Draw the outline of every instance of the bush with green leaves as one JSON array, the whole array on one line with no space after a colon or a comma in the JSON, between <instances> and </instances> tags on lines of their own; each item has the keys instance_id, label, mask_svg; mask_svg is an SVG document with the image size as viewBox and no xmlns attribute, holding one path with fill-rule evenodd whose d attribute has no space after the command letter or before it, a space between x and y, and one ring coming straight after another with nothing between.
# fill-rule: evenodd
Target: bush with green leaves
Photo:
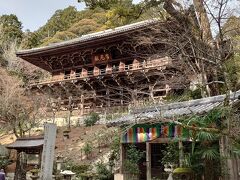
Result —
<instances>
[{"instance_id":1,"label":"bush with green leaves","mask_svg":"<svg viewBox=\"0 0 240 180\"><path fill-rule=\"evenodd\" d=\"M162 164L167 165L169 164L174 165L178 165L179 163L179 152L178 143L176 142L172 142L168 144L167 144L165 149L164 149L161 151L163 155L162 161L161 159Z\"/></svg>"},{"instance_id":2,"label":"bush with green leaves","mask_svg":"<svg viewBox=\"0 0 240 180\"><path fill-rule=\"evenodd\" d=\"M140 171L138 165L139 161L141 160L145 153L146 152L143 152L137 149L135 145L129 145L129 146L126 152L128 154L126 154L127 156L124 162L124 171L131 174L135 174L136 175L140 173Z\"/></svg>"},{"instance_id":3,"label":"bush with green leaves","mask_svg":"<svg viewBox=\"0 0 240 180\"><path fill-rule=\"evenodd\" d=\"M111 171L112 171L112 169L116 166L118 161L119 161L120 157L120 137L118 135L114 135L113 138L113 140L112 140L110 148L111 152L109 157L109 161L108 164Z\"/></svg>"},{"instance_id":4,"label":"bush with green leaves","mask_svg":"<svg viewBox=\"0 0 240 180\"><path fill-rule=\"evenodd\" d=\"M94 112L92 113L90 113L90 115L84 119L85 126L87 127L92 126L96 124L96 122L100 120L100 118L99 114L98 114Z\"/></svg>"},{"instance_id":5,"label":"bush with green leaves","mask_svg":"<svg viewBox=\"0 0 240 180\"><path fill-rule=\"evenodd\" d=\"M96 168L98 179L101 180L108 180L113 179L113 173L111 172L111 168L108 167L108 165L101 162L99 162L96 164Z\"/></svg>"},{"instance_id":6,"label":"bush with green leaves","mask_svg":"<svg viewBox=\"0 0 240 180\"><path fill-rule=\"evenodd\" d=\"M10 164L10 161L8 157L4 156L0 156L0 169L5 169L6 166Z\"/></svg>"},{"instance_id":7,"label":"bush with green leaves","mask_svg":"<svg viewBox=\"0 0 240 180\"><path fill-rule=\"evenodd\" d=\"M67 161L66 164L65 162L62 169L66 169L70 170L75 173L76 173L76 176L79 177L80 177L82 173L86 173L90 168L90 165L86 164L75 164L75 163L71 161Z\"/></svg>"},{"instance_id":8,"label":"bush with green leaves","mask_svg":"<svg viewBox=\"0 0 240 180\"><path fill-rule=\"evenodd\" d=\"M93 148L92 144L91 144L87 142L87 143L84 144L83 149L84 152L87 157L88 160L89 158L89 157L91 154L93 150Z\"/></svg>"},{"instance_id":9,"label":"bush with green leaves","mask_svg":"<svg viewBox=\"0 0 240 180\"><path fill-rule=\"evenodd\" d=\"M197 129L195 130L189 130L189 134L192 140L188 158L187 157L185 152L185 158L197 177L205 176L209 179L216 179L221 176L221 162L222 158L219 151L219 142L220 134L214 132ZM183 123L186 124L191 125L198 128L205 128L216 127L221 130L224 126L221 122L228 116L229 112L228 108L216 108L203 115L199 116L195 115L184 119Z\"/></svg>"}]
</instances>

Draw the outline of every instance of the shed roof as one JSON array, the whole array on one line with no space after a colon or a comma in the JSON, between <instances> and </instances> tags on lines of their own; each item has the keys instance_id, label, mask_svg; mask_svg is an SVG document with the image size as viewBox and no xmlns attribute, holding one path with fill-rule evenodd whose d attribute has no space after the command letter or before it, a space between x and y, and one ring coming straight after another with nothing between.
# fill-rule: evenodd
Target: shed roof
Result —
<instances>
[{"instance_id":1,"label":"shed roof","mask_svg":"<svg viewBox=\"0 0 240 180\"><path fill-rule=\"evenodd\" d=\"M147 107L142 109L137 109L130 113L124 116L109 122L107 126L114 126L127 124L134 123L144 123L145 121L149 119L164 118L172 118L182 116L182 115L199 114L205 113L223 104L224 101L226 97L226 95L218 95L220 96L216 96L187 101L182 102L178 102L162 105L156 105L151 107ZM240 90L230 94L230 101L233 102L237 101L240 95Z\"/></svg>"},{"instance_id":2,"label":"shed roof","mask_svg":"<svg viewBox=\"0 0 240 180\"><path fill-rule=\"evenodd\" d=\"M37 149L42 147L44 143L44 138L42 137L30 137L28 138L19 138L14 142L6 146L7 148L12 149L22 149L35 148Z\"/></svg>"}]
</instances>

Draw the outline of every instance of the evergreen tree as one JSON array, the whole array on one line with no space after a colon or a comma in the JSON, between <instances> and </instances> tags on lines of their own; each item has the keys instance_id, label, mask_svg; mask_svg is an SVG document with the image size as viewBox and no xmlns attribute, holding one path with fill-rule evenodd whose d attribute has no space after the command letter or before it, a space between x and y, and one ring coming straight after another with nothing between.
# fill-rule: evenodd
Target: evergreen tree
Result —
<instances>
[{"instance_id":1,"label":"evergreen tree","mask_svg":"<svg viewBox=\"0 0 240 180\"><path fill-rule=\"evenodd\" d=\"M4 15L0 16L0 20L1 36L0 41L3 43L7 43L7 42L16 40L18 44L19 43L20 43L22 39L23 34L22 29L22 24L18 19L16 15L11 14L9 15Z\"/></svg>"}]
</instances>

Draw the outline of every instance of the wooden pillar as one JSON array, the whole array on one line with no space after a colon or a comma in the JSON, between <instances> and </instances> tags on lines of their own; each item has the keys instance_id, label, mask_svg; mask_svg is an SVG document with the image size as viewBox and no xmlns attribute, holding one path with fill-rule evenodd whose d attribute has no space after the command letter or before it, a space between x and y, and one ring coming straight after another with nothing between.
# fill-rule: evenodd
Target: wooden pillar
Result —
<instances>
[{"instance_id":1,"label":"wooden pillar","mask_svg":"<svg viewBox=\"0 0 240 180\"><path fill-rule=\"evenodd\" d=\"M120 93L121 99L120 102L122 108L123 105L123 89L121 87Z\"/></svg>"},{"instance_id":2,"label":"wooden pillar","mask_svg":"<svg viewBox=\"0 0 240 180\"><path fill-rule=\"evenodd\" d=\"M107 106L109 109L110 105L110 92L108 88L106 90L107 102Z\"/></svg>"},{"instance_id":3,"label":"wooden pillar","mask_svg":"<svg viewBox=\"0 0 240 180\"><path fill-rule=\"evenodd\" d=\"M166 91L166 95L168 95L170 90L172 89L170 87L167 83L165 86Z\"/></svg>"},{"instance_id":4,"label":"wooden pillar","mask_svg":"<svg viewBox=\"0 0 240 180\"><path fill-rule=\"evenodd\" d=\"M81 95L80 106L80 116L83 116L84 112L84 97L85 96Z\"/></svg>"},{"instance_id":5,"label":"wooden pillar","mask_svg":"<svg viewBox=\"0 0 240 180\"><path fill-rule=\"evenodd\" d=\"M131 94L132 98L131 96L133 105L135 108L138 104L137 99L137 91L138 90L134 89Z\"/></svg>"},{"instance_id":6,"label":"wooden pillar","mask_svg":"<svg viewBox=\"0 0 240 180\"><path fill-rule=\"evenodd\" d=\"M122 142L120 145L120 173L123 174L124 173L123 170L125 155L125 150L124 145Z\"/></svg>"},{"instance_id":7,"label":"wooden pillar","mask_svg":"<svg viewBox=\"0 0 240 180\"><path fill-rule=\"evenodd\" d=\"M147 176L147 180L151 180L151 144L148 142L146 142L146 168Z\"/></svg>"},{"instance_id":8,"label":"wooden pillar","mask_svg":"<svg viewBox=\"0 0 240 180\"><path fill-rule=\"evenodd\" d=\"M38 168L42 167L41 166L42 155L42 151L41 149L38 155Z\"/></svg>"},{"instance_id":9,"label":"wooden pillar","mask_svg":"<svg viewBox=\"0 0 240 180\"><path fill-rule=\"evenodd\" d=\"M149 101L153 101L154 97L153 92L153 86L149 85Z\"/></svg>"},{"instance_id":10,"label":"wooden pillar","mask_svg":"<svg viewBox=\"0 0 240 180\"><path fill-rule=\"evenodd\" d=\"M96 96L96 91L94 89L93 96L93 110L95 113L96 109L96 103L97 97L96 99L97 94Z\"/></svg>"},{"instance_id":11,"label":"wooden pillar","mask_svg":"<svg viewBox=\"0 0 240 180\"><path fill-rule=\"evenodd\" d=\"M68 116L68 127L70 130L71 126L71 119L72 113L72 109L69 109Z\"/></svg>"},{"instance_id":12,"label":"wooden pillar","mask_svg":"<svg viewBox=\"0 0 240 180\"><path fill-rule=\"evenodd\" d=\"M73 109L72 106L72 96L69 96L69 100L68 109L69 113L68 114L68 127L70 130L71 126L71 118Z\"/></svg>"}]
</instances>

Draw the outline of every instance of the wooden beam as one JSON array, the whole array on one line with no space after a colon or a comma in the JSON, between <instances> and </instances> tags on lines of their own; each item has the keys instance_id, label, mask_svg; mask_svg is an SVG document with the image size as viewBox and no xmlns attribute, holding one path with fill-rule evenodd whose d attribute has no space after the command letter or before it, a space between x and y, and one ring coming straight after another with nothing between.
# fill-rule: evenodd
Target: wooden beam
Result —
<instances>
[{"instance_id":1,"label":"wooden beam","mask_svg":"<svg viewBox=\"0 0 240 180\"><path fill-rule=\"evenodd\" d=\"M148 142L146 142L146 166L147 176L147 180L151 180L152 179L151 176L151 144Z\"/></svg>"}]
</instances>

